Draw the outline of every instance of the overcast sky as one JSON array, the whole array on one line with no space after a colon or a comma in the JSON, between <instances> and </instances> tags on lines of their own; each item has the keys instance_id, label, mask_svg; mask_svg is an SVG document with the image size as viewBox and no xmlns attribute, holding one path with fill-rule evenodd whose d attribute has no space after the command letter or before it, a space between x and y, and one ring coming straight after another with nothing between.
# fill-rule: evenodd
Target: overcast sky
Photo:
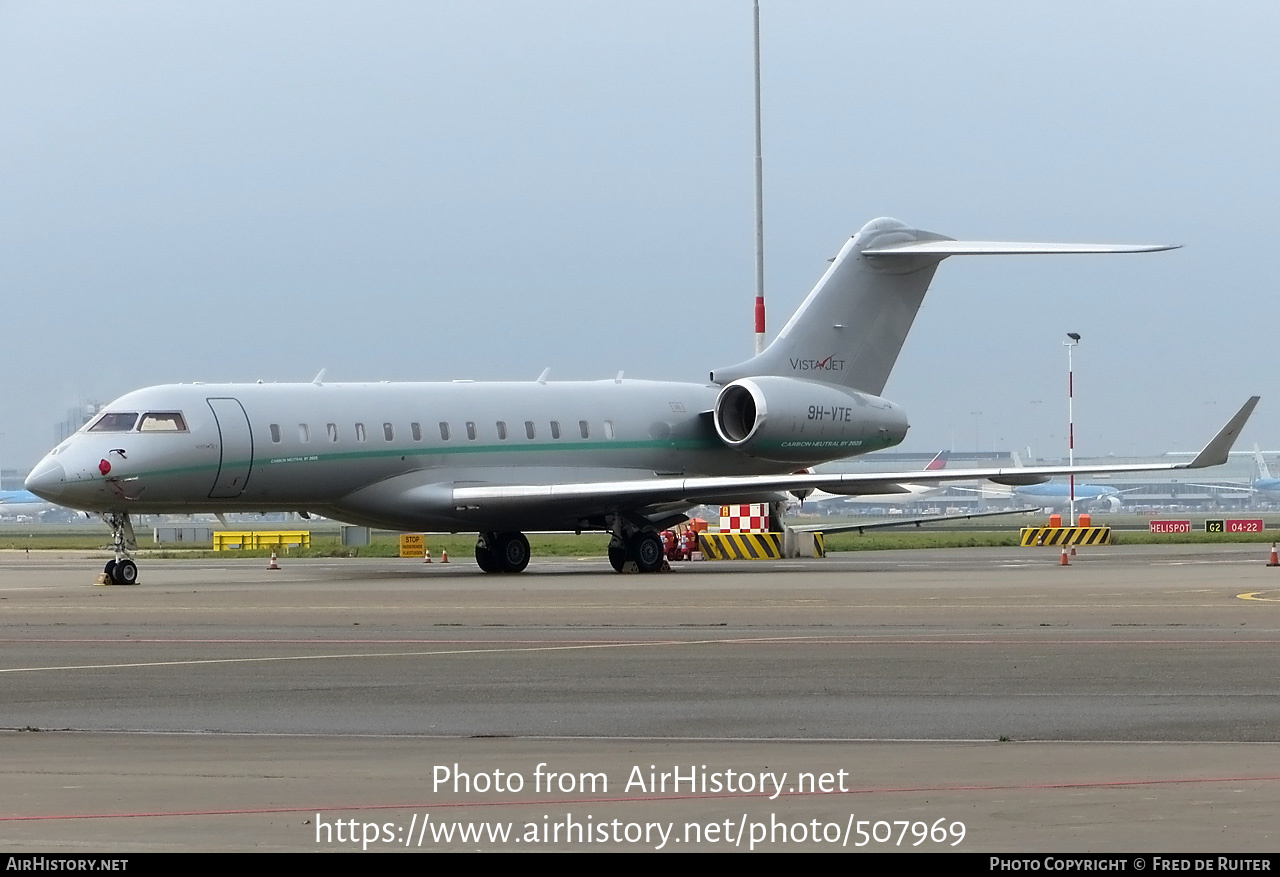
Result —
<instances>
[{"instance_id":1,"label":"overcast sky","mask_svg":"<svg viewBox=\"0 0 1280 877\"><path fill-rule=\"evenodd\" d=\"M749 0L565 2L0 2L0 467L30 467L51 445L68 408L151 384L198 380L308 381L323 367L334 380L533 379L549 365L553 380L626 376L697 381L751 352L754 261L751 6ZM885 392L912 415L905 450L1026 448L1043 457L1066 447L1066 332L1084 336L1076 353L1078 454L1149 453L1198 448L1251 393L1264 396L1243 441L1280 446L1275 283L1280 5L1268 2L874 3L763 2L766 281L770 334L780 328L848 237L873 217L890 216L955 238L1180 243L1184 249L1151 255L948 259L941 267Z\"/></svg>"}]
</instances>

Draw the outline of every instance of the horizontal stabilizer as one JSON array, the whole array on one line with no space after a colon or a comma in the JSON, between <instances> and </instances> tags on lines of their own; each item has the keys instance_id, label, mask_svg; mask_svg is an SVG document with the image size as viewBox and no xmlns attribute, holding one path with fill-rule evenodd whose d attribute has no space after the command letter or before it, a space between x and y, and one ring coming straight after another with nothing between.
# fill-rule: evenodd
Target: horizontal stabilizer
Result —
<instances>
[{"instance_id":1,"label":"horizontal stabilizer","mask_svg":"<svg viewBox=\"0 0 1280 877\"><path fill-rule=\"evenodd\" d=\"M1176 249L1179 245L1060 243L977 241L935 240L920 240L867 248L862 251L864 256L908 256L931 255L937 256L972 255L1087 254L1130 253L1153 252Z\"/></svg>"}]
</instances>

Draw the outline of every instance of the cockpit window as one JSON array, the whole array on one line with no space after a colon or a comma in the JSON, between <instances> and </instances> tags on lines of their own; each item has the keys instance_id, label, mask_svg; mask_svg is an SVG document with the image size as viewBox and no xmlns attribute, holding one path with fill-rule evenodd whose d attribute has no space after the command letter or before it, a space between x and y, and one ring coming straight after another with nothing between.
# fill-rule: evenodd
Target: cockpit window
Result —
<instances>
[{"instance_id":1,"label":"cockpit window","mask_svg":"<svg viewBox=\"0 0 1280 877\"><path fill-rule=\"evenodd\" d=\"M125 413L121 412L106 412L88 430L92 432L125 432L131 430L138 418L138 414L134 412Z\"/></svg>"},{"instance_id":2,"label":"cockpit window","mask_svg":"<svg viewBox=\"0 0 1280 877\"><path fill-rule=\"evenodd\" d=\"M183 415L178 412L149 412L144 414L138 427L139 431L186 432L187 428Z\"/></svg>"}]
</instances>

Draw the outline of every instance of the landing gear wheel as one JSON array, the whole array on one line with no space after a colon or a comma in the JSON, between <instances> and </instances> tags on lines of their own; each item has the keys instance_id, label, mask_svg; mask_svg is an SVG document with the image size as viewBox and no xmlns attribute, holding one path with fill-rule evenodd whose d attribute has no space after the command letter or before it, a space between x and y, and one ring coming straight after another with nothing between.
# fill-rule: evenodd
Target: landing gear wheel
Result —
<instances>
[{"instance_id":1,"label":"landing gear wheel","mask_svg":"<svg viewBox=\"0 0 1280 877\"><path fill-rule=\"evenodd\" d=\"M105 576L110 580L114 581L114 574L117 563L114 559L106 562L103 571Z\"/></svg>"},{"instance_id":2,"label":"landing gear wheel","mask_svg":"<svg viewBox=\"0 0 1280 877\"><path fill-rule=\"evenodd\" d=\"M132 560L126 559L115 563L111 576L114 583L118 585L133 585L137 583L138 570L136 565Z\"/></svg>"},{"instance_id":3,"label":"landing gear wheel","mask_svg":"<svg viewBox=\"0 0 1280 877\"><path fill-rule=\"evenodd\" d=\"M493 554L488 547L478 544L475 549L475 558L478 565L483 572L488 573L496 573L500 571L497 559Z\"/></svg>"},{"instance_id":4,"label":"landing gear wheel","mask_svg":"<svg viewBox=\"0 0 1280 877\"><path fill-rule=\"evenodd\" d=\"M620 545L610 545L608 548L608 558L611 565L615 572L622 572L627 559L626 550L624 546Z\"/></svg>"},{"instance_id":5,"label":"landing gear wheel","mask_svg":"<svg viewBox=\"0 0 1280 877\"><path fill-rule=\"evenodd\" d=\"M496 557L502 571L509 573L520 573L528 566L531 554L527 538L520 532L498 534L496 541Z\"/></svg>"},{"instance_id":6,"label":"landing gear wheel","mask_svg":"<svg viewBox=\"0 0 1280 877\"><path fill-rule=\"evenodd\" d=\"M660 537L652 531L643 531L638 533L633 537L629 546L630 559L635 561L640 572L656 572L661 569L664 558L664 548Z\"/></svg>"}]
</instances>

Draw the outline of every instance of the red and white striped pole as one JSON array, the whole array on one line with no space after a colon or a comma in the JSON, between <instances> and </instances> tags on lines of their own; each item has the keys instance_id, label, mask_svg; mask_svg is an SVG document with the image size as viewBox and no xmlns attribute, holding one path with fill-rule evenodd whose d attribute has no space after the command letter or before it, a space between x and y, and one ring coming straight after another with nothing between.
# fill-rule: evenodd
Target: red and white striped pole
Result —
<instances>
[{"instance_id":1,"label":"red and white striped pole","mask_svg":"<svg viewBox=\"0 0 1280 877\"><path fill-rule=\"evenodd\" d=\"M760 13L758 0L754 4L755 140L755 207L756 229L756 279L754 352L757 356L763 351L765 343L764 260L762 184L761 82L760 67Z\"/></svg>"},{"instance_id":2,"label":"red and white striped pole","mask_svg":"<svg viewBox=\"0 0 1280 877\"><path fill-rule=\"evenodd\" d=\"M1069 466L1074 467L1074 429L1073 406L1073 362L1072 358L1073 348L1079 343L1081 336L1077 333L1068 333L1068 341L1064 343L1068 351L1068 402L1069 424ZM1076 524L1074 484L1074 472L1070 476L1070 523L1073 528Z\"/></svg>"}]
</instances>

